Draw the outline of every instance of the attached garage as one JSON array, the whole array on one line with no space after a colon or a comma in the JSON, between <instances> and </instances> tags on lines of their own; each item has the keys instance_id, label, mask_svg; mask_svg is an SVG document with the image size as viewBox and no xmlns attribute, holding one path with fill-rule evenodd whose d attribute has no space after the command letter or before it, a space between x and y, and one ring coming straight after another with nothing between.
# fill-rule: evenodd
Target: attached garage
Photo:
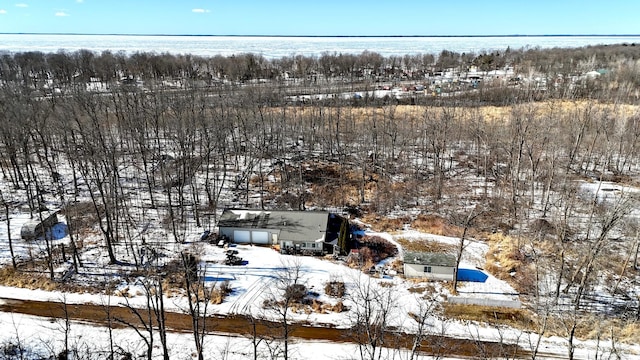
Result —
<instances>
[{"instance_id":1,"label":"attached garage","mask_svg":"<svg viewBox=\"0 0 640 360\"><path fill-rule=\"evenodd\" d=\"M251 242L257 244L269 244L269 233L266 231L252 231L252 237Z\"/></svg>"},{"instance_id":2,"label":"attached garage","mask_svg":"<svg viewBox=\"0 0 640 360\"><path fill-rule=\"evenodd\" d=\"M251 233L250 231L242 230L234 230L233 233L233 241L237 243L250 243L251 241Z\"/></svg>"},{"instance_id":3,"label":"attached garage","mask_svg":"<svg viewBox=\"0 0 640 360\"><path fill-rule=\"evenodd\" d=\"M329 219L333 217L326 211L274 211L239 209L225 209L218 222L218 234L227 237L230 242L242 244L271 245L279 245L281 251L288 253L304 253L321 255L332 250L343 227L343 222L335 222L339 225L331 228L331 233L329 233ZM348 227L344 227L347 232Z\"/></svg>"},{"instance_id":4,"label":"attached garage","mask_svg":"<svg viewBox=\"0 0 640 360\"><path fill-rule=\"evenodd\" d=\"M232 241L236 243L245 244L250 243L254 244L267 245L271 243L269 241L270 237L270 233L267 231L261 231L239 230L233 230Z\"/></svg>"}]
</instances>

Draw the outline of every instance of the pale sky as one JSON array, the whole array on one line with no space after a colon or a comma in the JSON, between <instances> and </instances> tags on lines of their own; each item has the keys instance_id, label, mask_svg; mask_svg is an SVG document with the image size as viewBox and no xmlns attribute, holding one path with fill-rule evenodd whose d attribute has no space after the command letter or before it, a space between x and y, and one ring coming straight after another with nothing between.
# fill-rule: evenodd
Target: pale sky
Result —
<instances>
[{"instance_id":1,"label":"pale sky","mask_svg":"<svg viewBox=\"0 0 640 360\"><path fill-rule=\"evenodd\" d=\"M566 34L570 35L603 34L640 35L640 0L612 0L606 1L584 0L410 0L385 1L373 0L208 0L22 0L12 1L0 0L0 33L76 33L101 34L235 35L326 35L330 36L381 35L528 35Z\"/></svg>"}]
</instances>

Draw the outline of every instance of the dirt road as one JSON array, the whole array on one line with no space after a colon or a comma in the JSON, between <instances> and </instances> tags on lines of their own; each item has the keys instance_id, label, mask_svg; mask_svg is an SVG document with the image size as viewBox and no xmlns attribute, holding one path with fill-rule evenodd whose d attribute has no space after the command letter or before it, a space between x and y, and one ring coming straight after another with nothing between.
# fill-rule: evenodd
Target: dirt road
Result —
<instances>
[{"instance_id":1,"label":"dirt road","mask_svg":"<svg viewBox=\"0 0 640 360\"><path fill-rule=\"evenodd\" d=\"M73 304L67 305L57 302L50 302L27 300L19 300L0 298L0 311L26 314L50 318L63 318L68 317L73 320L93 323L97 325L109 325L109 317L113 327L125 327L125 323L141 325L130 308L114 306L108 308L104 306L88 304ZM420 346L420 351L425 354L468 357L475 358L500 357L525 357L529 352L516 346L484 341L477 341L466 339L459 339L443 336L430 335L424 338ZM356 332L350 329L339 329L328 326L324 327L298 323L293 326L291 337L302 339L358 343ZM212 316L207 318L207 331L245 336L253 336L254 332L253 321L243 316ZM169 312L165 314L167 327L174 332L190 332L192 324L191 317L185 314ZM415 336L407 334L388 333L384 345L390 347L400 347L411 350ZM257 336L273 336L281 328L279 324L265 321L261 321L255 325L255 332Z\"/></svg>"}]
</instances>

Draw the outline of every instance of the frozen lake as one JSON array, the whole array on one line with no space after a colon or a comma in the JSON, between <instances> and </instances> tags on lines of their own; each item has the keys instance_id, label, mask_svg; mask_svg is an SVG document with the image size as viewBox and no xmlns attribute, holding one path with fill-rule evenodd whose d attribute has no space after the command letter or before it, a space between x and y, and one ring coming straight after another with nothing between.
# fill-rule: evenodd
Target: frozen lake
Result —
<instances>
[{"instance_id":1,"label":"frozen lake","mask_svg":"<svg viewBox=\"0 0 640 360\"><path fill-rule=\"evenodd\" d=\"M463 53L497 50L527 48L579 47L589 45L631 43L640 44L640 36L505 36L483 37L258 37L236 36L153 36L131 35L77 35L27 34L0 34L0 52L24 52L29 51L56 52L60 50L71 51L86 49L96 52L107 50L114 52L122 51L127 54L138 52L149 52L213 56L218 55L229 56L234 54L249 53L261 54L267 58L277 58L293 55L319 56L327 52L358 54L367 50L379 53L384 56L402 56L408 54L439 54L443 49Z\"/></svg>"}]
</instances>

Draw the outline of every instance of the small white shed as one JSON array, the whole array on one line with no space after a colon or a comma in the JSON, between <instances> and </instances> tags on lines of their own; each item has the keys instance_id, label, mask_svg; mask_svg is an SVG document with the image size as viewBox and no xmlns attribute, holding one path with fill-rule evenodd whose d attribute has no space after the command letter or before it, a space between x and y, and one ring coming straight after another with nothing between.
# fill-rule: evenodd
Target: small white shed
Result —
<instances>
[{"instance_id":1,"label":"small white shed","mask_svg":"<svg viewBox=\"0 0 640 360\"><path fill-rule=\"evenodd\" d=\"M406 252L404 256L404 273L405 277L424 278L435 280L442 280L453 281L455 274L455 265L456 263L454 255L447 253L410 252Z\"/></svg>"}]
</instances>

